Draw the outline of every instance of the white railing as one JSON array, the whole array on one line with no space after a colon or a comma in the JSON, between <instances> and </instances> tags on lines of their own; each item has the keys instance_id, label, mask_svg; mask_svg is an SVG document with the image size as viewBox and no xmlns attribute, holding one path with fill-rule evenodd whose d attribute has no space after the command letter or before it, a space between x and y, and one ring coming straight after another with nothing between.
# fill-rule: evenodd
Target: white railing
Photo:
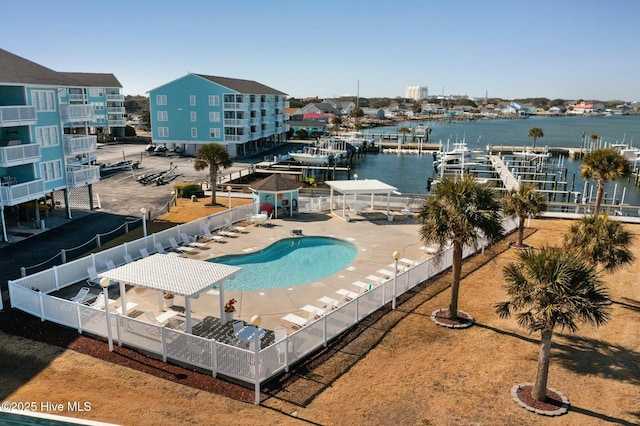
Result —
<instances>
[{"instance_id":1,"label":"white railing","mask_svg":"<svg viewBox=\"0 0 640 426\"><path fill-rule=\"evenodd\" d=\"M247 119L224 119L224 125L226 126L247 127L249 124L249 120Z\"/></svg>"},{"instance_id":2,"label":"white railing","mask_svg":"<svg viewBox=\"0 0 640 426\"><path fill-rule=\"evenodd\" d=\"M97 183L100 179L100 166L70 166L68 165L66 169L66 180L68 188L75 188L90 184Z\"/></svg>"},{"instance_id":3,"label":"white railing","mask_svg":"<svg viewBox=\"0 0 640 426\"><path fill-rule=\"evenodd\" d=\"M109 119L108 121L108 125L111 127L122 127L126 126L126 120L120 119Z\"/></svg>"},{"instance_id":4,"label":"white railing","mask_svg":"<svg viewBox=\"0 0 640 426\"><path fill-rule=\"evenodd\" d=\"M107 108L107 112L113 114L125 114L126 112L125 107L112 107L108 106Z\"/></svg>"},{"instance_id":5,"label":"white railing","mask_svg":"<svg viewBox=\"0 0 640 426\"><path fill-rule=\"evenodd\" d=\"M40 144L21 144L17 145L0 147L0 167L9 167L31 163L40 161L41 157Z\"/></svg>"},{"instance_id":6,"label":"white railing","mask_svg":"<svg viewBox=\"0 0 640 426\"><path fill-rule=\"evenodd\" d=\"M294 363L302 359L392 300L393 295L393 278L363 294L289 335L283 340L259 350L257 359L254 351L203 338L113 313L109 314L112 339L120 344L141 349L162 356L164 361L171 360L210 370L215 375L220 374L253 384L257 387L256 402L259 402L259 388L260 384L290 367ZM200 232L202 225L212 229L223 227L228 217L232 222L244 219L251 211L251 205L227 211L166 230L121 246L106 250L42 272L9 282L9 289L11 306L41 318L103 337L107 336L106 312L46 294L87 278L86 268L91 265L102 271L102 261L109 259L122 264L125 252L136 258L140 257L136 251L143 246L152 252L156 242L162 243L171 236L177 236L182 232L192 235ZM453 253L450 247L439 258L428 258L407 271L399 272L396 278L396 297L408 291L451 266ZM508 233L516 228L516 223L511 220L504 220L504 226ZM477 248L465 247L462 255L466 258L475 253Z\"/></svg>"},{"instance_id":7,"label":"white railing","mask_svg":"<svg viewBox=\"0 0 640 426\"><path fill-rule=\"evenodd\" d=\"M224 101L223 106L225 110L235 110L248 111L249 105L249 103L245 102L225 102Z\"/></svg>"},{"instance_id":8,"label":"white railing","mask_svg":"<svg viewBox=\"0 0 640 426\"><path fill-rule=\"evenodd\" d=\"M64 155L69 156L76 156L76 155L89 153L97 151L97 136L93 135L84 136L80 136L64 135L63 139L63 143Z\"/></svg>"},{"instance_id":9,"label":"white railing","mask_svg":"<svg viewBox=\"0 0 640 426\"><path fill-rule=\"evenodd\" d=\"M63 122L75 122L94 121L94 106L86 104L60 104L60 115Z\"/></svg>"},{"instance_id":10,"label":"white railing","mask_svg":"<svg viewBox=\"0 0 640 426\"><path fill-rule=\"evenodd\" d=\"M11 206L34 200L45 196L44 185L44 180L38 179L25 183L15 184L8 186L0 186L0 203L6 206Z\"/></svg>"},{"instance_id":11,"label":"white railing","mask_svg":"<svg viewBox=\"0 0 640 426\"><path fill-rule=\"evenodd\" d=\"M227 142L238 142L242 143L247 142L251 139L249 135L224 135L224 141Z\"/></svg>"},{"instance_id":12,"label":"white railing","mask_svg":"<svg viewBox=\"0 0 640 426\"><path fill-rule=\"evenodd\" d=\"M35 106L0 106L0 127L6 127L28 125L32 125L37 123Z\"/></svg>"},{"instance_id":13,"label":"white railing","mask_svg":"<svg viewBox=\"0 0 640 426\"><path fill-rule=\"evenodd\" d=\"M123 101L125 100L125 96L121 94L107 94L106 97L107 101Z\"/></svg>"}]
</instances>

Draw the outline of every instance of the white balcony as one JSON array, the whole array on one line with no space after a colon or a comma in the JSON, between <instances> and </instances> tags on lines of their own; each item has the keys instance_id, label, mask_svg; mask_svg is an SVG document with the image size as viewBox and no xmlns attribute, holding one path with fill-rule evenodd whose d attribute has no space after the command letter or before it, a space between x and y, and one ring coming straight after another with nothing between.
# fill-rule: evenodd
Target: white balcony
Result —
<instances>
[{"instance_id":1,"label":"white balcony","mask_svg":"<svg viewBox=\"0 0 640 426\"><path fill-rule=\"evenodd\" d=\"M84 101L85 99L85 98L84 94L73 93L69 93L67 96L68 100L71 101Z\"/></svg>"},{"instance_id":2,"label":"white balcony","mask_svg":"<svg viewBox=\"0 0 640 426\"><path fill-rule=\"evenodd\" d=\"M124 101L125 97L124 95L120 94L107 94L106 96L106 100L109 101Z\"/></svg>"},{"instance_id":3,"label":"white balcony","mask_svg":"<svg viewBox=\"0 0 640 426\"><path fill-rule=\"evenodd\" d=\"M262 123L261 117L255 117L251 118L251 125L257 125Z\"/></svg>"},{"instance_id":4,"label":"white balcony","mask_svg":"<svg viewBox=\"0 0 640 426\"><path fill-rule=\"evenodd\" d=\"M67 165L66 172L66 180L68 188L75 188L90 184L97 183L100 179L100 166L71 166Z\"/></svg>"},{"instance_id":5,"label":"white balcony","mask_svg":"<svg viewBox=\"0 0 640 426\"><path fill-rule=\"evenodd\" d=\"M94 121L94 105L79 104L75 105L71 104L60 104L60 113L62 121L67 123L76 122L89 122Z\"/></svg>"},{"instance_id":6,"label":"white balcony","mask_svg":"<svg viewBox=\"0 0 640 426\"><path fill-rule=\"evenodd\" d=\"M249 123L249 119L224 119L224 124L225 126L244 127L248 127Z\"/></svg>"},{"instance_id":7,"label":"white balcony","mask_svg":"<svg viewBox=\"0 0 640 426\"><path fill-rule=\"evenodd\" d=\"M28 125L33 125L37 123L35 106L2 106L0 109L0 127L8 127Z\"/></svg>"},{"instance_id":8,"label":"white balcony","mask_svg":"<svg viewBox=\"0 0 640 426\"><path fill-rule=\"evenodd\" d=\"M225 110L231 110L248 111L249 105L249 103L245 102L224 102L223 106Z\"/></svg>"},{"instance_id":9,"label":"white balcony","mask_svg":"<svg viewBox=\"0 0 640 426\"><path fill-rule=\"evenodd\" d=\"M36 144L19 144L21 145L7 146L0 147L0 167L10 167L33 163L40 161L41 157L40 145Z\"/></svg>"},{"instance_id":10,"label":"white balcony","mask_svg":"<svg viewBox=\"0 0 640 426\"><path fill-rule=\"evenodd\" d=\"M106 108L108 113L113 114L125 114L126 112L125 107L109 107L109 106Z\"/></svg>"},{"instance_id":11,"label":"white balcony","mask_svg":"<svg viewBox=\"0 0 640 426\"><path fill-rule=\"evenodd\" d=\"M74 156L78 155L85 154L97 151L97 137L92 135L88 136L80 136L64 135L63 143L64 155L67 156Z\"/></svg>"},{"instance_id":12,"label":"white balcony","mask_svg":"<svg viewBox=\"0 0 640 426\"><path fill-rule=\"evenodd\" d=\"M108 126L111 127L125 127L126 125L126 120L122 119L109 119L108 122Z\"/></svg>"},{"instance_id":13,"label":"white balcony","mask_svg":"<svg viewBox=\"0 0 640 426\"><path fill-rule=\"evenodd\" d=\"M38 179L29 182L9 185L4 185L0 186L0 203L5 206L12 206L45 197L44 180Z\"/></svg>"},{"instance_id":14,"label":"white balcony","mask_svg":"<svg viewBox=\"0 0 640 426\"><path fill-rule=\"evenodd\" d=\"M225 135L224 137L224 141L226 142L243 143L247 142L251 139L249 135Z\"/></svg>"}]
</instances>

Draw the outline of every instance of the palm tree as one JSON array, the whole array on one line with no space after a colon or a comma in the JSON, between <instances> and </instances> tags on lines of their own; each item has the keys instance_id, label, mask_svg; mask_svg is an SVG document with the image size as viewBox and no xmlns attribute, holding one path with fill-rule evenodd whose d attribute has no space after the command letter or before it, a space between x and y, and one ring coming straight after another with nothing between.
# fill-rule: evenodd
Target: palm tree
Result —
<instances>
[{"instance_id":1,"label":"palm tree","mask_svg":"<svg viewBox=\"0 0 640 426\"><path fill-rule=\"evenodd\" d=\"M406 134L411 132L411 129L410 129L406 127L400 127L398 130L398 132L402 134L402 144L404 144L406 140Z\"/></svg>"},{"instance_id":2,"label":"palm tree","mask_svg":"<svg viewBox=\"0 0 640 426\"><path fill-rule=\"evenodd\" d=\"M592 149L594 147L596 142L599 138L599 135L594 133L590 135L591 145Z\"/></svg>"},{"instance_id":3,"label":"palm tree","mask_svg":"<svg viewBox=\"0 0 640 426\"><path fill-rule=\"evenodd\" d=\"M458 319L458 296L461 273L463 249L465 245L477 246L482 236L492 243L503 238L504 233L499 212L500 206L492 190L488 185L478 183L473 176L465 176L459 179L445 175L435 188L433 196L426 199L419 215L421 226L419 232L421 239L428 243L437 243L441 252L450 241L453 246L453 259L452 263L453 277L448 315L450 319L454 320Z\"/></svg>"},{"instance_id":4,"label":"palm tree","mask_svg":"<svg viewBox=\"0 0 640 426\"><path fill-rule=\"evenodd\" d=\"M594 216L598 216L603 194L604 186L607 181L626 176L630 173L630 166L628 161L617 151L611 148L603 148L594 150L586 154L583 160L583 164L580 168L580 173L583 179L594 179L597 183L596 201L594 211Z\"/></svg>"},{"instance_id":5,"label":"palm tree","mask_svg":"<svg viewBox=\"0 0 640 426\"><path fill-rule=\"evenodd\" d=\"M201 171L208 168L209 170L210 183L212 192L211 205L217 205L216 198L216 188L218 171L225 168L231 167L233 163L229 153L226 148L219 144L211 143L202 146L196 153L196 159L194 163L194 167L196 171Z\"/></svg>"},{"instance_id":6,"label":"palm tree","mask_svg":"<svg viewBox=\"0 0 640 426\"><path fill-rule=\"evenodd\" d=\"M531 396L538 401L545 401L553 330L558 327L574 332L578 329L576 321L585 321L600 327L609 320L608 305L609 299L595 268L582 261L579 256L570 251L552 247L540 248L519 252L519 260L506 265L503 272L506 283L505 288L510 300L494 305L500 317L505 318L515 315L518 325L532 332L540 331L541 336L536 377Z\"/></svg>"},{"instance_id":7,"label":"palm tree","mask_svg":"<svg viewBox=\"0 0 640 426\"><path fill-rule=\"evenodd\" d=\"M544 134L542 129L538 127L534 127L530 129L528 133L528 137L533 138L533 143L532 148L536 148L536 144L537 138L544 137Z\"/></svg>"},{"instance_id":8,"label":"palm tree","mask_svg":"<svg viewBox=\"0 0 640 426\"><path fill-rule=\"evenodd\" d=\"M518 218L518 230L517 247L522 247L523 243L524 225L525 218L530 215L536 216L542 211L546 209L546 204L544 195L537 191L533 184L524 184L516 188L511 189L502 200L502 208L505 215L514 219Z\"/></svg>"},{"instance_id":9,"label":"palm tree","mask_svg":"<svg viewBox=\"0 0 640 426\"><path fill-rule=\"evenodd\" d=\"M629 248L634 237L624 226L621 222L610 219L608 215L597 216L587 216L571 226L564 238L564 247L573 250L586 262L594 266L601 265L605 271L612 272L629 263L634 261L635 257Z\"/></svg>"}]
</instances>

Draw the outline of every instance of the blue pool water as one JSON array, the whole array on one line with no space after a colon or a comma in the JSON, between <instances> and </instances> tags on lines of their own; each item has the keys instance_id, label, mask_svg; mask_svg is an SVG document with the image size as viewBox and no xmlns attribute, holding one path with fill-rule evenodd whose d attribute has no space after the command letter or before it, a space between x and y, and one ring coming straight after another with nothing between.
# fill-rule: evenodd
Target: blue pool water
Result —
<instances>
[{"instance_id":1,"label":"blue pool water","mask_svg":"<svg viewBox=\"0 0 640 426\"><path fill-rule=\"evenodd\" d=\"M222 256L208 260L212 262L241 267L242 269L234 279L225 282L225 289L241 291L267 289L300 285L320 280L345 268L357 256L357 249L354 245L339 239L327 237L300 237L283 239L260 251L247 254Z\"/></svg>"}]
</instances>

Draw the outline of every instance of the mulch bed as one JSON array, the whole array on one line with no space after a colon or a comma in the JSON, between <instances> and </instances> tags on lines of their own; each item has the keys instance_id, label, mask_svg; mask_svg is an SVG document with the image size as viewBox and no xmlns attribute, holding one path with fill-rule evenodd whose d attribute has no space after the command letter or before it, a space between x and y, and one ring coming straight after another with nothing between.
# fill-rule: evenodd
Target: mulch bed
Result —
<instances>
[{"instance_id":1,"label":"mulch bed","mask_svg":"<svg viewBox=\"0 0 640 426\"><path fill-rule=\"evenodd\" d=\"M436 323L447 327L456 328L466 328L470 326L474 323L474 319L470 315L463 311L457 310L457 318L453 319L449 318L449 309L440 309L432 314Z\"/></svg>"},{"instance_id":2,"label":"mulch bed","mask_svg":"<svg viewBox=\"0 0 640 426\"><path fill-rule=\"evenodd\" d=\"M531 395L533 389L533 385L523 385L518 388L517 393L518 399L527 406L527 409L542 410L551 413L558 413L564 406L566 409L566 405L561 396L552 390L548 389L546 391L546 395L547 399L544 401L539 401L533 398Z\"/></svg>"}]
</instances>

